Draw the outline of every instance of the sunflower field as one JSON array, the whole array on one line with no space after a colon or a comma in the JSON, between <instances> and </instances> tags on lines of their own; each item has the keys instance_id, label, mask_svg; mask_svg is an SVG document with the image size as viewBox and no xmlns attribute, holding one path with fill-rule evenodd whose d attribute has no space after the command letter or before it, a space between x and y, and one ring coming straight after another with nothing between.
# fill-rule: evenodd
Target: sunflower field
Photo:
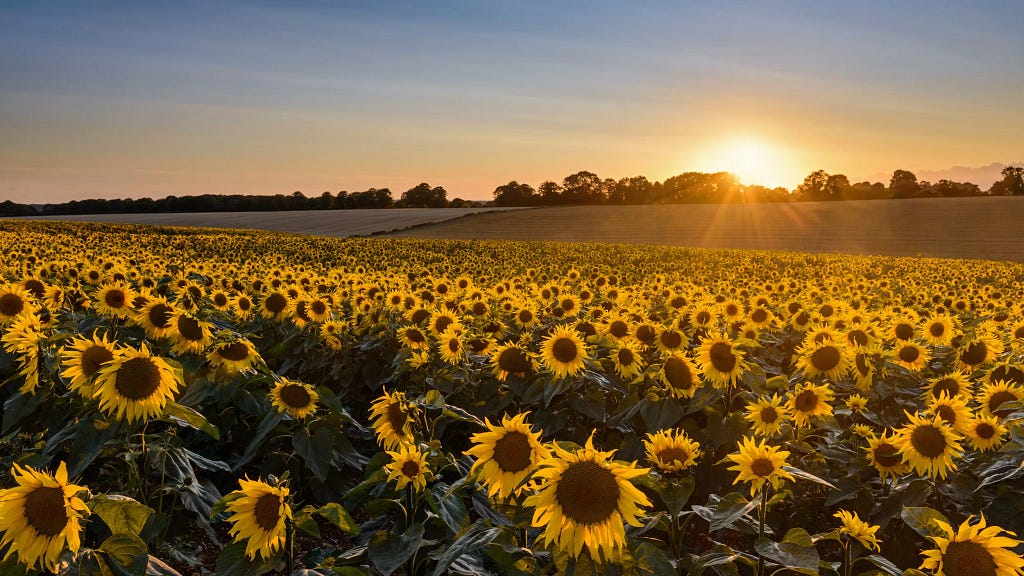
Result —
<instances>
[{"instance_id":1,"label":"sunflower field","mask_svg":"<svg viewBox=\"0 0 1024 576\"><path fill-rule=\"evenodd\" d=\"M252 232L11 221L0 223L0 403L0 574L288 576L626 574L1024 575L1024 282L1024 265L1009 263L587 244L321 238Z\"/></svg>"}]
</instances>

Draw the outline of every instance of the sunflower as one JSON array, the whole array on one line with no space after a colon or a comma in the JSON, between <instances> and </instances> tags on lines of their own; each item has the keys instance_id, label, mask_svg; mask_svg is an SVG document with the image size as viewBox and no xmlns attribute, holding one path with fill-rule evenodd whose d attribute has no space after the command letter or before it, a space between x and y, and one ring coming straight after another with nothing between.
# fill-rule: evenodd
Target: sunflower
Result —
<instances>
[{"instance_id":1,"label":"sunflower","mask_svg":"<svg viewBox=\"0 0 1024 576\"><path fill-rule=\"evenodd\" d=\"M61 462L54 476L27 466L23 468L15 463L10 473L17 486L0 490L0 548L8 547L6 558L16 553L19 562L33 569L53 571L61 554L66 548L76 555L80 547L81 519L90 514L90 509L77 494L88 491L86 487L69 484L66 464Z\"/></svg>"},{"instance_id":2,"label":"sunflower","mask_svg":"<svg viewBox=\"0 0 1024 576\"><path fill-rule=\"evenodd\" d=\"M450 365L455 366L461 365L465 358L465 349L463 343L463 331L455 326L450 327L438 337L438 348L441 359Z\"/></svg>"},{"instance_id":3,"label":"sunflower","mask_svg":"<svg viewBox=\"0 0 1024 576\"><path fill-rule=\"evenodd\" d=\"M395 480L397 484L396 489L401 490L412 483L413 491L418 492L426 487L427 479L431 472L424 453L414 443L399 446L397 451L388 451L387 453L393 461L385 465L388 476L388 481Z\"/></svg>"},{"instance_id":4,"label":"sunflower","mask_svg":"<svg viewBox=\"0 0 1024 576\"><path fill-rule=\"evenodd\" d=\"M429 329L431 334L437 337L450 328L462 328L461 322L457 316L451 312L444 310L436 310L430 315Z\"/></svg>"},{"instance_id":5,"label":"sunflower","mask_svg":"<svg viewBox=\"0 0 1024 576\"><path fill-rule=\"evenodd\" d=\"M935 415L930 418L906 413L911 422L898 431L894 441L902 456L902 461L910 465L918 475L936 477L943 480L950 469L955 469L954 459L961 456L960 438L953 429L947 426L939 415Z\"/></svg>"},{"instance_id":6,"label":"sunflower","mask_svg":"<svg viewBox=\"0 0 1024 576\"><path fill-rule=\"evenodd\" d=\"M101 287L96 296L96 300L93 307L100 313L106 316L118 318L125 318L132 314L132 309L130 304L133 298L131 291L127 285L122 282L115 282Z\"/></svg>"},{"instance_id":7,"label":"sunflower","mask_svg":"<svg viewBox=\"0 0 1024 576\"><path fill-rule=\"evenodd\" d=\"M880 528L880 526L870 524L860 519L856 512L851 512L844 510L840 510L832 516L841 520L843 527L839 529L841 534L847 534L858 541L866 548L870 550L880 551L880 546L875 534Z\"/></svg>"},{"instance_id":8,"label":"sunflower","mask_svg":"<svg viewBox=\"0 0 1024 576\"><path fill-rule=\"evenodd\" d=\"M603 452L594 449L592 435L583 448L572 453L554 445L555 455L542 461L534 477L540 481L537 493L527 498L525 505L535 508L531 526L545 528L539 540L579 557L585 545L591 558L599 562L610 559L619 553L625 546L624 522L634 526L641 526L638 518L642 513L641 507L651 507L651 501L629 481L648 473L648 469L636 467L635 463L625 464L611 460L614 451Z\"/></svg>"},{"instance_id":9,"label":"sunflower","mask_svg":"<svg viewBox=\"0 0 1024 576\"><path fill-rule=\"evenodd\" d=\"M151 354L144 342L139 350L127 348L101 367L96 374L95 391L94 395L99 400L100 408L109 414L130 422L140 419L148 419L158 416L181 385L172 369L165 360Z\"/></svg>"},{"instance_id":10,"label":"sunflower","mask_svg":"<svg viewBox=\"0 0 1024 576\"><path fill-rule=\"evenodd\" d=\"M970 422L973 418L970 410L967 405L966 401L962 396L949 397L946 393L942 393L938 398L932 397L928 399L928 412L932 414L937 414L947 426L951 427L958 434L966 434Z\"/></svg>"},{"instance_id":11,"label":"sunflower","mask_svg":"<svg viewBox=\"0 0 1024 576\"><path fill-rule=\"evenodd\" d=\"M273 290L265 295L261 300L259 304L260 315L265 318L278 322L282 322L288 319L291 315L292 301L289 297L286 291L278 290Z\"/></svg>"},{"instance_id":12,"label":"sunflower","mask_svg":"<svg viewBox=\"0 0 1024 576\"><path fill-rule=\"evenodd\" d=\"M378 443L387 450L391 450L404 444L415 442L411 427L415 407L406 399L404 393L397 391L390 395L385 389L384 394L371 404L371 416L374 420L372 425L377 435Z\"/></svg>"},{"instance_id":13,"label":"sunflower","mask_svg":"<svg viewBox=\"0 0 1024 576\"><path fill-rule=\"evenodd\" d=\"M177 311L165 298L155 296L148 299L146 303L134 316L135 323L143 327L148 337L154 339L162 338L173 330L172 321Z\"/></svg>"},{"instance_id":14,"label":"sunflower","mask_svg":"<svg viewBox=\"0 0 1024 576\"><path fill-rule=\"evenodd\" d=\"M565 326L557 326L551 330L550 334L543 342L541 348L541 361L545 368L557 378L562 378L577 375L585 368L585 360L589 357L586 345L575 331Z\"/></svg>"},{"instance_id":15,"label":"sunflower","mask_svg":"<svg viewBox=\"0 0 1024 576\"><path fill-rule=\"evenodd\" d=\"M213 366L221 368L230 373L238 373L253 370L261 359L254 345L247 339L243 338L231 339L215 344L207 355L207 358Z\"/></svg>"},{"instance_id":16,"label":"sunflower","mask_svg":"<svg viewBox=\"0 0 1024 576\"><path fill-rule=\"evenodd\" d=\"M859 394L851 394L846 400L846 405L852 414L859 414L864 412L867 406L868 399Z\"/></svg>"},{"instance_id":17,"label":"sunflower","mask_svg":"<svg viewBox=\"0 0 1024 576\"><path fill-rule=\"evenodd\" d=\"M515 343L506 343L495 348L490 356L490 362L492 366L492 372L499 381L504 382L510 374L514 374L520 377L533 370L533 365L529 355L521 346Z\"/></svg>"},{"instance_id":18,"label":"sunflower","mask_svg":"<svg viewBox=\"0 0 1024 576\"><path fill-rule=\"evenodd\" d=\"M728 336L723 335L706 339L697 350L698 358L701 374L708 380L718 386L732 385L746 369L746 364L743 358L743 352L737 349Z\"/></svg>"},{"instance_id":19,"label":"sunflower","mask_svg":"<svg viewBox=\"0 0 1024 576\"><path fill-rule=\"evenodd\" d=\"M19 390L22 394L34 394L39 384L40 376L40 345L44 337L42 321L34 314L22 314L13 321L1 338L5 349L9 352L16 355L19 369L17 374L25 378Z\"/></svg>"},{"instance_id":20,"label":"sunflower","mask_svg":"<svg viewBox=\"0 0 1024 576\"><path fill-rule=\"evenodd\" d=\"M94 334L91 339L79 337L75 337L61 352L61 360L64 370L59 374L63 377L71 379L69 387L84 397L91 398L96 390L90 384L91 378L107 363L113 360L118 353L116 345L107 339L107 335L98 336Z\"/></svg>"},{"instance_id":21,"label":"sunflower","mask_svg":"<svg viewBox=\"0 0 1024 576\"><path fill-rule=\"evenodd\" d=\"M962 341L960 346L957 351L957 358L960 364L972 370L979 367L992 363L1003 351L1003 344L1000 340L983 333L981 333L970 339L966 338Z\"/></svg>"},{"instance_id":22,"label":"sunflower","mask_svg":"<svg viewBox=\"0 0 1024 576\"><path fill-rule=\"evenodd\" d=\"M1001 445L1003 440L1003 436L1007 433L1007 428L999 420L996 416L978 416L970 421L966 428L966 435L971 444L975 449L983 452L995 449Z\"/></svg>"},{"instance_id":23,"label":"sunflower","mask_svg":"<svg viewBox=\"0 0 1024 576\"><path fill-rule=\"evenodd\" d=\"M751 497L767 482L774 488L778 489L784 479L795 480L791 474L782 469L790 452L781 450L776 446L768 446L763 439L757 444L753 437L748 436L743 438L738 447L738 451L726 457L736 464L728 469L739 473L732 484L737 484L743 481L751 481Z\"/></svg>"},{"instance_id":24,"label":"sunflower","mask_svg":"<svg viewBox=\"0 0 1024 576\"><path fill-rule=\"evenodd\" d=\"M677 398L692 398L699 385L698 371L691 360L682 352L677 352L665 358L659 372L659 379L670 394Z\"/></svg>"},{"instance_id":25,"label":"sunflower","mask_svg":"<svg viewBox=\"0 0 1024 576\"><path fill-rule=\"evenodd\" d=\"M430 349L430 342L422 329L415 326L409 326L398 329L397 333L399 340L403 346L413 351L426 350Z\"/></svg>"},{"instance_id":26,"label":"sunflower","mask_svg":"<svg viewBox=\"0 0 1024 576\"><path fill-rule=\"evenodd\" d=\"M1008 402L1021 402L1024 397L1024 387L1003 381L995 381L984 386L977 394L975 399L981 407L982 414L986 416L996 416L1002 419L1014 411L1010 408L1000 409L1001 404Z\"/></svg>"},{"instance_id":27,"label":"sunflower","mask_svg":"<svg viewBox=\"0 0 1024 576\"><path fill-rule=\"evenodd\" d=\"M771 398L763 397L758 398L756 402L748 405L745 417L753 426L756 435L769 438L780 432L782 424L789 421L792 417L789 408L783 404L781 399L777 394L773 394Z\"/></svg>"},{"instance_id":28,"label":"sunflower","mask_svg":"<svg viewBox=\"0 0 1024 576\"><path fill-rule=\"evenodd\" d=\"M927 349L912 341L899 341L896 346L895 354L897 363L913 373L917 373L926 366L930 355Z\"/></svg>"},{"instance_id":29,"label":"sunflower","mask_svg":"<svg viewBox=\"0 0 1024 576\"><path fill-rule=\"evenodd\" d=\"M971 524L973 516L964 521L955 532L950 524L937 519L932 522L943 531L944 536L928 536L935 543L936 549L921 552L925 559L919 569L930 569L937 576L983 575L988 576L1024 576L1024 558L1013 551L1024 542L1011 538L1016 535L998 526L987 526L984 514L977 523Z\"/></svg>"},{"instance_id":30,"label":"sunflower","mask_svg":"<svg viewBox=\"0 0 1024 576\"><path fill-rule=\"evenodd\" d=\"M717 322L717 315L716 306L712 303L705 302L697 305L691 309L688 317L691 325L697 328L710 328Z\"/></svg>"},{"instance_id":31,"label":"sunflower","mask_svg":"<svg viewBox=\"0 0 1024 576\"><path fill-rule=\"evenodd\" d=\"M287 487L276 487L259 480L246 479L239 479L240 489L229 494L226 509L231 515L226 519L233 524L229 532L236 542L247 541L246 555L253 560L258 554L262 559L270 558L286 542L286 520L292 519L292 511L287 501L290 492Z\"/></svg>"},{"instance_id":32,"label":"sunflower","mask_svg":"<svg viewBox=\"0 0 1024 576\"><path fill-rule=\"evenodd\" d=\"M172 349L176 354L195 353L201 353L212 343L212 325L208 322L200 320L188 312L178 310L171 319L172 330L166 335L172 341Z\"/></svg>"},{"instance_id":33,"label":"sunflower","mask_svg":"<svg viewBox=\"0 0 1024 576\"><path fill-rule=\"evenodd\" d=\"M700 444L688 438L684 431L663 430L654 434L648 433L644 443L647 459L660 471L664 473L678 473L696 464L696 459L701 456Z\"/></svg>"},{"instance_id":34,"label":"sunflower","mask_svg":"<svg viewBox=\"0 0 1024 576\"><path fill-rule=\"evenodd\" d=\"M33 303L31 294L25 289L19 285L14 284L0 285L0 326L6 326L13 322L18 316L28 313L34 313L38 307Z\"/></svg>"},{"instance_id":35,"label":"sunflower","mask_svg":"<svg viewBox=\"0 0 1024 576\"><path fill-rule=\"evenodd\" d=\"M632 335L633 329L627 316L623 314L616 314L607 318L603 328L603 332L615 340L620 340Z\"/></svg>"},{"instance_id":36,"label":"sunflower","mask_svg":"<svg viewBox=\"0 0 1024 576\"><path fill-rule=\"evenodd\" d=\"M969 399L971 395L971 383L966 375L960 370L956 370L948 374L934 377L928 380L924 387L925 391L935 398L945 394L951 397L958 397Z\"/></svg>"},{"instance_id":37,"label":"sunflower","mask_svg":"<svg viewBox=\"0 0 1024 576\"><path fill-rule=\"evenodd\" d=\"M927 343L932 346L945 346L949 345L957 334L955 330L955 324L952 318L943 314L938 314L933 316L923 324L922 336Z\"/></svg>"},{"instance_id":38,"label":"sunflower","mask_svg":"<svg viewBox=\"0 0 1024 576\"><path fill-rule=\"evenodd\" d=\"M818 417L829 416L833 414L832 406L828 402L832 399L833 393L827 384L817 385L807 381L804 384L798 385L791 395L786 406L792 414L797 427L809 426L811 417Z\"/></svg>"},{"instance_id":39,"label":"sunflower","mask_svg":"<svg viewBox=\"0 0 1024 576\"><path fill-rule=\"evenodd\" d=\"M214 308L221 311L227 311L230 307L231 301L227 293L221 290L216 290L209 295L209 299L213 305Z\"/></svg>"},{"instance_id":40,"label":"sunflower","mask_svg":"<svg viewBox=\"0 0 1024 576\"><path fill-rule=\"evenodd\" d=\"M513 316L513 321L515 325L523 329L530 329L540 321L536 313L530 304L525 303L521 303L516 306Z\"/></svg>"},{"instance_id":41,"label":"sunflower","mask_svg":"<svg viewBox=\"0 0 1024 576\"><path fill-rule=\"evenodd\" d=\"M248 319L252 314L254 310L254 305L252 300L248 295L242 294L233 299L231 304L235 317L240 320Z\"/></svg>"},{"instance_id":42,"label":"sunflower","mask_svg":"<svg viewBox=\"0 0 1024 576\"><path fill-rule=\"evenodd\" d=\"M656 345L659 351L663 354L671 354L682 349L688 345L689 341L686 335L682 330L671 327L667 327L660 331L656 340Z\"/></svg>"},{"instance_id":43,"label":"sunflower","mask_svg":"<svg viewBox=\"0 0 1024 576\"><path fill-rule=\"evenodd\" d=\"M482 481L491 497L497 495L503 500L514 494L518 495L523 488L523 483L537 468L540 461L550 458L550 452L540 441L540 432L535 433L525 420L527 413L510 417L506 414L499 425L493 425L485 419L488 431L474 434L470 440L475 445L465 453L476 458L470 472Z\"/></svg>"},{"instance_id":44,"label":"sunflower","mask_svg":"<svg viewBox=\"0 0 1024 576\"><path fill-rule=\"evenodd\" d=\"M890 437L889 433L885 433L880 437L873 437L868 439L867 455L870 464L876 469L883 480L888 476L896 477L908 472L908 467L901 457L894 437Z\"/></svg>"},{"instance_id":45,"label":"sunflower","mask_svg":"<svg viewBox=\"0 0 1024 576\"><path fill-rule=\"evenodd\" d=\"M849 370L851 363L845 347L842 343L841 337L834 340L824 340L820 342L807 342L794 352L798 355L796 366L802 369L805 375L809 378L821 375L836 381Z\"/></svg>"},{"instance_id":46,"label":"sunflower","mask_svg":"<svg viewBox=\"0 0 1024 576\"><path fill-rule=\"evenodd\" d=\"M625 339L618 342L617 346L611 350L610 356L614 365L616 373L624 379L628 380L643 372L643 359L636 341L631 339Z\"/></svg>"},{"instance_id":47,"label":"sunflower","mask_svg":"<svg viewBox=\"0 0 1024 576\"><path fill-rule=\"evenodd\" d=\"M1017 362L1005 361L996 364L984 374L983 383L990 383L999 380L1003 380L1012 384L1024 385L1024 365Z\"/></svg>"},{"instance_id":48,"label":"sunflower","mask_svg":"<svg viewBox=\"0 0 1024 576\"><path fill-rule=\"evenodd\" d=\"M296 419L303 419L316 411L319 398L318 394L309 384L291 381L282 376L270 392L272 403L280 412L286 412Z\"/></svg>"}]
</instances>

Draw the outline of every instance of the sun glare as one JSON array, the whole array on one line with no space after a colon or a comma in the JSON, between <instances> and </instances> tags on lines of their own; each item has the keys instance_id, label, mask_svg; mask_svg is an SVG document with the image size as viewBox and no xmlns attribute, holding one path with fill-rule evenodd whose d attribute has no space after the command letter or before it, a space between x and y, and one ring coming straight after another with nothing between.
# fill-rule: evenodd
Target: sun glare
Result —
<instances>
[{"instance_id":1,"label":"sun glare","mask_svg":"<svg viewBox=\"0 0 1024 576\"><path fill-rule=\"evenodd\" d=\"M790 159L780 147L754 137L741 137L723 141L711 147L701 163L710 170L732 172L744 184L751 185L756 184L770 187L790 185L791 174Z\"/></svg>"}]
</instances>

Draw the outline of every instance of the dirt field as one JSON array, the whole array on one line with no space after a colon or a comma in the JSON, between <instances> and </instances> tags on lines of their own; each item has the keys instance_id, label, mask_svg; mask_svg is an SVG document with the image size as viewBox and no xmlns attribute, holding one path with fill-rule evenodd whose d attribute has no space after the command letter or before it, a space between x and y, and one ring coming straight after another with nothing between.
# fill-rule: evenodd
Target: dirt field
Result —
<instances>
[{"instance_id":1,"label":"dirt field","mask_svg":"<svg viewBox=\"0 0 1024 576\"><path fill-rule=\"evenodd\" d=\"M767 249L819 252L986 259L1024 261L1024 197L998 197L737 205L595 206L553 207L501 213L480 214L442 223L423 226L393 234L400 237L469 239L553 240L651 244L722 248Z\"/></svg>"},{"instance_id":2,"label":"dirt field","mask_svg":"<svg viewBox=\"0 0 1024 576\"><path fill-rule=\"evenodd\" d=\"M481 212L510 210L506 208L464 208L426 209L386 209L307 211L142 214L118 214L38 217L32 219L162 225L167 226L192 226L222 228L254 229L337 237L364 235L395 230L431 222L438 222Z\"/></svg>"}]
</instances>

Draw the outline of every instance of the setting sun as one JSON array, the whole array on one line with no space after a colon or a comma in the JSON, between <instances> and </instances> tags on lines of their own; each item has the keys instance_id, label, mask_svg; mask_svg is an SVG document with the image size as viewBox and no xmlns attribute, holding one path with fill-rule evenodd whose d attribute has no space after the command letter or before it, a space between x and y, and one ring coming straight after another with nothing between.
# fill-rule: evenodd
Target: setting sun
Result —
<instances>
[{"instance_id":1,"label":"setting sun","mask_svg":"<svg viewBox=\"0 0 1024 576\"><path fill-rule=\"evenodd\" d=\"M738 137L719 142L711 147L698 164L708 170L732 172L744 184L751 185L756 184L769 187L784 186L793 186L793 180L799 181L799 170L792 167L792 160L782 147L756 137Z\"/></svg>"}]
</instances>

